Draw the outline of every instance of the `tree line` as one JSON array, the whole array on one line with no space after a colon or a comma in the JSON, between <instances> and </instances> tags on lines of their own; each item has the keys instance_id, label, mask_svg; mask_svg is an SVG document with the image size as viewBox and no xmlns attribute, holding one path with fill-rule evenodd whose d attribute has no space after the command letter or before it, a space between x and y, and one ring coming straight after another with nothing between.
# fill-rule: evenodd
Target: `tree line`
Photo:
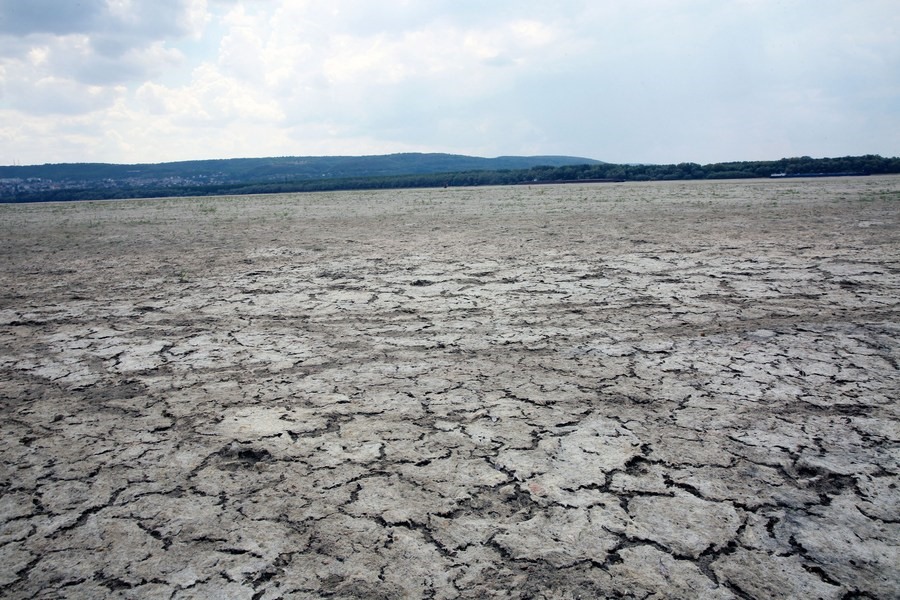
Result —
<instances>
[{"instance_id":1,"label":"tree line","mask_svg":"<svg viewBox=\"0 0 900 600\"><path fill-rule=\"evenodd\" d=\"M846 174L859 175L892 174L900 173L900 157L887 158L876 155L833 158L812 158L807 156L769 161L726 162L709 164L683 163L663 165L641 164L612 164L608 163L555 166L538 166L522 169L477 170L443 173L424 173L404 175L304 179L197 185L140 185L113 187L87 186L74 188L19 192L0 198L1 202L25 202L141 198L169 196L203 196L378 189L422 188L553 183L597 180L608 181L648 181L759 178L774 176L816 176Z\"/></svg>"}]
</instances>

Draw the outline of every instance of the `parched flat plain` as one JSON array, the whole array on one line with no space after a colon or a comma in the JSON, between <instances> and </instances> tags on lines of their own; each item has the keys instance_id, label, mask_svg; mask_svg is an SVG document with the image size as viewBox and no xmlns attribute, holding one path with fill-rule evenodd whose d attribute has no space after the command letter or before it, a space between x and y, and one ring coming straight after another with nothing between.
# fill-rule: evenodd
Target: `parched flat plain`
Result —
<instances>
[{"instance_id":1,"label":"parched flat plain","mask_svg":"<svg viewBox=\"0 0 900 600\"><path fill-rule=\"evenodd\" d=\"M749 598L900 598L900 176L838 179L644 183L359 192L0 206L0 594L5 598Z\"/></svg>"}]
</instances>

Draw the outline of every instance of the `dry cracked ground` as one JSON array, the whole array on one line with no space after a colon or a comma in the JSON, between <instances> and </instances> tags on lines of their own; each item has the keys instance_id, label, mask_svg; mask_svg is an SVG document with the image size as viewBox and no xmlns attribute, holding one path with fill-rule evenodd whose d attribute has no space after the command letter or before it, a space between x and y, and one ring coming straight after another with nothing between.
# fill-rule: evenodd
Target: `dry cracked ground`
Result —
<instances>
[{"instance_id":1,"label":"dry cracked ground","mask_svg":"<svg viewBox=\"0 0 900 600\"><path fill-rule=\"evenodd\" d=\"M511 187L0 206L0 491L0 594L5 598L722 598L900 598L900 177L846 179Z\"/></svg>"}]
</instances>

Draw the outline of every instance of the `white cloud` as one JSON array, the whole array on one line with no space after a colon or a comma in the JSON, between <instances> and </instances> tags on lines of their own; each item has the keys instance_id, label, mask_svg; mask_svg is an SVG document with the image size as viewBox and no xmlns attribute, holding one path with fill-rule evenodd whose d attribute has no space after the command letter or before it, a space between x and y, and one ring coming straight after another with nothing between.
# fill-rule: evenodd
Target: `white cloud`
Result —
<instances>
[{"instance_id":1,"label":"white cloud","mask_svg":"<svg viewBox=\"0 0 900 600\"><path fill-rule=\"evenodd\" d=\"M768 158L785 153L818 155L860 152L899 153L900 139L885 123L896 124L900 107L900 46L895 42L900 19L889 0L775 2L770 0L728 2L640 0L634 2L503 0L486 4L472 0L331 0L81 0L0 0L0 110L23 125L7 129L12 150L17 160L151 160L283 154L372 153L406 150L450 151L481 154L566 153L617 161L697 161ZM34 136L56 137L57 146Z\"/></svg>"},{"instance_id":2,"label":"white cloud","mask_svg":"<svg viewBox=\"0 0 900 600\"><path fill-rule=\"evenodd\" d=\"M144 84L135 92L136 100L150 113L171 119L173 123L186 127L227 126L236 121L251 123L265 122L276 124L284 117L278 104L247 83L223 74L211 65L205 64L195 70L191 85L179 88L171 88L150 82Z\"/></svg>"}]
</instances>

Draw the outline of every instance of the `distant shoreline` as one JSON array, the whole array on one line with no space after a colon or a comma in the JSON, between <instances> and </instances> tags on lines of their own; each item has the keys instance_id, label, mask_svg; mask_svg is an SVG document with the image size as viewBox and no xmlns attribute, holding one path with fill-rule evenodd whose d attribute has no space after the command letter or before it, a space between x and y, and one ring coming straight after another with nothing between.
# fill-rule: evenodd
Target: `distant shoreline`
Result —
<instances>
[{"instance_id":1,"label":"distant shoreline","mask_svg":"<svg viewBox=\"0 0 900 600\"><path fill-rule=\"evenodd\" d=\"M180 162L149 165L70 164L21 167L0 167L0 203L43 202L166 197L188 197L329 191L517 185L612 183L620 182L864 176L900 173L900 158L885 158L877 155L831 158L804 157L765 161L718 163L703 165L688 163L662 165L606 163L577 157L551 156L481 158L456 155L410 153L406 154L360 157L291 157Z\"/></svg>"}]
</instances>

